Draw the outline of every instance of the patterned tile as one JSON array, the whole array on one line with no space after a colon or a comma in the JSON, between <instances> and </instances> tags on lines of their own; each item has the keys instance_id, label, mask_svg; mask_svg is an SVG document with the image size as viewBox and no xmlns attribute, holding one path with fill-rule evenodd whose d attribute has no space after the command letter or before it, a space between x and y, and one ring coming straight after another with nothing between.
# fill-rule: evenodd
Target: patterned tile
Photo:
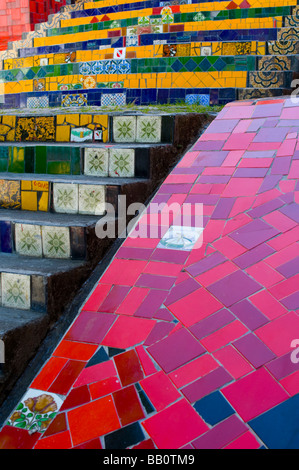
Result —
<instances>
[{"instance_id":1,"label":"patterned tile","mask_svg":"<svg viewBox=\"0 0 299 470\"><path fill-rule=\"evenodd\" d=\"M91 176L104 176L102 177L108 176L109 154L108 149L85 148L84 153L84 174Z\"/></svg>"},{"instance_id":2,"label":"patterned tile","mask_svg":"<svg viewBox=\"0 0 299 470\"><path fill-rule=\"evenodd\" d=\"M109 176L114 177L134 177L135 171L135 153L134 149L110 149L109 164Z\"/></svg>"},{"instance_id":3,"label":"patterned tile","mask_svg":"<svg viewBox=\"0 0 299 470\"><path fill-rule=\"evenodd\" d=\"M70 258L70 233L68 227L44 226L43 225L42 229L43 251L46 258Z\"/></svg>"},{"instance_id":4,"label":"patterned tile","mask_svg":"<svg viewBox=\"0 0 299 470\"><path fill-rule=\"evenodd\" d=\"M105 186L101 185L87 185L79 184L79 213L83 214L100 215L105 212Z\"/></svg>"},{"instance_id":5,"label":"patterned tile","mask_svg":"<svg viewBox=\"0 0 299 470\"><path fill-rule=\"evenodd\" d=\"M124 142L122 143L131 142L135 142L136 138L136 117L132 116L115 116L113 119L113 138L115 142Z\"/></svg>"},{"instance_id":6,"label":"patterned tile","mask_svg":"<svg viewBox=\"0 0 299 470\"><path fill-rule=\"evenodd\" d=\"M176 226L172 225L168 230L159 243L158 248L164 248L176 250L188 250L188 251L192 250L195 244L199 239L202 233L203 229L192 227L180 226Z\"/></svg>"},{"instance_id":7,"label":"patterned tile","mask_svg":"<svg viewBox=\"0 0 299 470\"><path fill-rule=\"evenodd\" d=\"M78 201L79 191L78 184L74 184L54 183L53 186L53 196L54 208L55 212L64 213L78 213Z\"/></svg>"},{"instance_id":8,"label":"patterned tile","mask_svg":"<svg viewBox=\"0 0 299 470\"><path fill-rule=\"evenodd\" d=\"M22 255L42 257L43 251L42 253L42 248L41 227L37 225L21 224L15 224L15 232L16 248L16 252Z\"/></svg>"},{"instance_id":9,"label":"patterned tile","mask_svg":"<svg viewBox=\"0 0 299 470\"><path fill-rule=\"evenodd\" d=\"M161 120L162 122L161 116L137 116L137 136L136 141L142 143L156 143L161 141Z\"/></svg>"},{"instance_id":10,"label":"patterned tile","mask_svg":"<svg viewBox=\"0 0 299 470\"><path fill-rule=\"evenodd\" d=\"M31 305L30 276L26 275L15 274L7 273L2 273L2 302L3 306L11 308L23 309L26 310L30 309Z\"/></svg>"},{"instance_id":11,"label":"patterned tile","mask_svg":"<svg viewBox=\"0 0 299 470\"><path fill-rule=\"evenodd\" d=\"M101 106L122 106L126 105L126 94L124 93L115 93L111 94L102 94L101 97Z\"/></svg>"}]
</instances>

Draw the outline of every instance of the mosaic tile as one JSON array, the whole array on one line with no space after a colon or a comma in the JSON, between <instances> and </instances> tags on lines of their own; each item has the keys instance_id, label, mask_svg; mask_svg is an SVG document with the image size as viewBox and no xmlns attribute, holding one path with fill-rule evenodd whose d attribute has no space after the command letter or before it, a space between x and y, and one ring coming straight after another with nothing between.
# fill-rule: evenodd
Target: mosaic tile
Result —
<instances>
[{"instance_id":1,"label":"mosaic tile","mask_svg":"<svg viewBox=\"0 0 299 470\"><path fill-rule=\"evenodd\" d=\"M53 200L54 208L55 212L64 213L77 213L79 205L79 191L78 184L73 184L53 183Z\"/></svg>"},{"instance_id":2,"label":"mosaic tile","mask_svg":"<svg viewBox=\"0 0 299 470\"><path fill-rule=\"evenodd\" d=\"M124 93L116 93L112 94L102 94L101 99L101 106L124 106L126 103L126 94Z\"/></svg>"},{"instance_id":3,"label":"mosaic tile","mask_svg":"<svg viewBox=\"0 0 299 470\"><path fill-rule=\"evenodd\" d=\"M36 225L19 224L15 224L15 231L16 249L17 253L22 254L20 255L35 256L42 257L42 245L41 230L40 226Z\"/></svg>"},{"instance_id":4,"label":"mosaic tile","mask_svg":"<svg viewBox=\"0 0 299 470\"><path fill-rule=\"evenodd\" d=\"M113 120L113 138L115 142L135 142L136 138L136 117L132 116L125 116L127 117L119 116L115 116Z\"/></svg>"},{"instance_id":5,"label":"mosaic tile","mask_svg":"<svg viewBox=\"0 0 299 470\"><path fill-rule=\"evenodd\" d=\"M79 213L83 214L102 215L105 211L105 186L97 185L85 185L79 184Z\"/></svg>"},{"instance_id":6,"label":"mosaic tile","mask_svg":"<svg viewBox=\"0 0 299 470\"><path fill-rule=\"evenodd\" d=\"M45 258L70 258L70 233L68 227L43 226L42 229L43 251Z\"/></svg>"},{"instance_id":7,"label":"mosaic tile","mask_svg":"<svg viewBox=\"0 0 299 470\"><path fill-rule=\"evenodd\" d=\"M84 153L84 174L91 176L108 176L109 154L108 149L85 148Z\"/></svg>"},{"instance_id":8,"label":"mosaic tile","mask_svg":"<svg viewBox=\"0 0 299 470\"><path fill-rule=\"evenodd\" d=\"M134 177L135 171L135 153L134 149L111 149L109 156L109 176L114 177Z\"/></svg>"},{"instance_id":9,"label":"mosaic tile","mask_svg":"<svg viewBox=\"0 0 299 470\"><path fill-rule=\"evenodd\" d=\"M153 117L149 116L143 116L141 117L137 117L137 131L136 140L137 142L150 143L161 142L161 117L157 116Z\"/></svg>"},{"instance_id":10,"label":"mosaic tile","mask_svg":"<svg viewBox=\"0 0 299 470\"><path fill-rule=\"evenodd\" d=\"M26 310L30 309L31 305L30 280L30 276L26 275L13 274L9 273L2 273L2 283L2 302L3 306L11 308L17 308Z\"/></svg>"}]
</instances>

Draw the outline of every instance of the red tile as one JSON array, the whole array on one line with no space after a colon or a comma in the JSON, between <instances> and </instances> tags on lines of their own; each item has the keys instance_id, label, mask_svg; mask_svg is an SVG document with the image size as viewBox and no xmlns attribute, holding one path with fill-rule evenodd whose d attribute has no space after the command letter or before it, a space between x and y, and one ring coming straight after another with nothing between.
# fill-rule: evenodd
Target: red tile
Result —
<instances>
[{"instance_id":1,"label":"red tile","mask_svg":"<svg viewBox=\"0 0 299 470\"><path fill-rule=\"evenodd\" d=\"M66 395L75 381L86 364L85 362L69 360L67 364L64 367L59 374L56 379L48 389L50 392L57 393L62 395Z\"/></svg>"},{"instance_id":2,"label":"red tile","mask_svg":"<svg viewBox=\"0 0 299 470\"><path fill-rule=\"evenodd\" d=\"M141 381L140 384L151 402L158 412L163 409L181 397L181 395L173 385L171 381L163 371L161 371Z\"/></svg>"},{"instance_id":3,"label":"red tile","mask_svg":"<svg viewBox=\"0 0 299 470\"><path fill-rule=\"evenodd\" d=\"M292 260L296 257L299 256L299 245L298 243L294 243L290 245L289 245L285 248L282 249L276 253L273 254L266 259L265 262L274 268L275 268Z\"/></svg>"},{"instance_id":4,"label":"red tile","mask_svg":"<svg viewBox=\"0 0 299 470\"><path fill-rule=\"evenodd\" d=\"M190 404L184 399L183 399L168 407L164 410L158 413L144 421L143 425L154 442L159 449L177 449L198 437L209 429L208 427Z\"/></svg>"},{"instance_id":5,"label":"red tile","mask_svg":"<svg viewBox=\"0 0 299 470\"><path fill-rule=\"evenodd\" d=\"M96 450L102 449L101 443L99 438L97 438L92 440L91 440L80 445L73 447L73 449L77 449L88 450L88 449L92 450Z\"/></svg>"},{"instance_id":6,"label":"red tile","mask_svg":"<svg viewBox=\"0 0 299 470\"><path fill-rule=\"evenodd\" d=\"M103 301L108 293L111 287L112 286L99 284L92 293L90 297L85 304L82 310L85 311L98 311L99 306Z\"/></svg>"},{"instance_id":7,"label":"red tile","mask_svg":"<svg viewBox=\"0 0 299 470\"><path fill-rule=\"evenodd\" d=\"M142 366L143 371L146 376L150 375L156 372L157 371L155 366L151 358L145 349L142 345L140 345L135 348Z\"/></svg>"},{"instance_id":8,"label":"red tile","mask_svg":"<svg viewBox=\"0 0 299 470\"><path fill-rule=\"evenodd\" d=\"M127 286L133 286L140 275L144 269L147 263L146 261L135 260L131 260L115 259L105 272L101 279L102 283Z\"/></svg>"},{"instance_id":9,"label":"red tile","mask_svg":"<svg viewBox=\"0 0 299 470\"><path fill-rule=\"evenodd\" d=\"M201 377L205 376L205 375L219 367L219 365L211 355L207 354L202 356L175 370L175 371L168 374L168 376L178 389L183 386L188 384Z\"/></svg>"},{"instance_id":10,"label":"red tile","mask_svg":"<svg viewBox=\"0 0 299 470\"><path fill-rule=\"evenodd\" d=\"M183 265L174 265L170 263L154 262L149 262L146 266L144 270L144 273L166 276L177 276L181 271L183 267Z\"/></svg>"},{"instance_id":11,"label":"red tile","mask_svg":"<svg viewBox=\"0 0 299 470\"><path fill-rule=\"evenodd\" d=\"M56 449L70 449L72 446L72 444L69 431L64 431L64 432L40 439L37 443L34 448L37 449L47 449L51 450Z\"/></svg>"},{"instance_id":12,"label":"red tile","mask_svg":"<svg viewBox=\"0 0 299 470\"><path fill-rule=\"evenodd\" d=\"M87 367L83 370L74 384L74 387L80 387L83 385L90 384L111 377L116 376L117 374L114 363L112 360L101 363Z\"/></svg>"},{"instance_id":13,"label":"red tile","mask_svg":"<svg viewBox=\"0 0 299 470\"><path fill-rule=\"evenodd\" d=\"M66 334L65 339L69 340L85 342L89 343L93 343L99 345L109 329L115 320L116 320L117 316L112 314L107 314L95 312L82 312L79 316Z\"/></svg>"},{"instance_id":14,"label":"red tile","mask_svg":"<svg viewBox=\"0 0 299 470\"><path fill-rule=\"evenodd\" d=\"M267 290L264 290L250 297L250 301L265 315L271 320L272 320L282 315L287 312L287 309L270 294Z\"/></svg>"},{"instance_id":15,"label":"red tile","mask_svg":"<svg viewBox=\"0 0 299 470\"><path fill-rule=\"evenodd\" d=\"M120 314L129 315L134 315L134 314L137 310L149 292L149 289L137 287L133 287L128 294L124 300L120 305L117 310L116 313Z\"/></svg>"},{"instance_id":16,"label":"red tile","mask_svg":"<svg viewBox=\"0 0 299 470\"><path fill-rule=\"evenodd\" d=\"M281 356L287 353L292 351L291 345L291 341L296 338L297 333L295 333L299 331L299 318L297 314L293 312L290 312L263 326L255 331L255 333L277 356Z\"/></svg>"},{"instance_id":17,"label":"red tile","mask_svg":"<svg viewBox=\"0 0 299 470\"><path fill-rule=\"evenodd\" d=\"M89 402L90 400L90 396L89 391L87 386L82 386L71 390L63 403L62 407L60 408L60 412L61 411L73 408L84 404Z\"/></svg>"},{"instance_id":18,"label":"red tile","mask_svg":"<svg viewBox=\"0 0 299 470\"><path fill-rule=\"evenodd\" d=\"M258 441L256 437L252 435L250 431L248 431L236 439L226 446L225 445L224 449L257 449L261 447L261 443Z\"/></svg>"},{"instance_id":19,"label":"red tile","mask_svg":"<svg viewBox=\"0 0 299 470\"><path fill-rule=\"evenodd\" d=\"M33 381L31 385L31 388L42 390L48 390L49 387L58 375L62 369L68 361L66 358L51 357L41 371Z\"/></svg>"},{"instance_id":20,"label":"red tile","mask_svg":"<svg viewBox=\"0 0 299 470\"><path fill-rule=\"evenodd\" d=\"M44 431L43 437L45 437L62 432L67 430L66 416L65 413L59 413L54 419L49 426L45 432Z\"/></svg>"},{"instance_id":21,"label":"red tile","mask_svg":"<svg viewBox=\"0 0 299 470\"><path fill-rule=\"evenodd\" d=\"M222 347L238 338L239 338L249 331L239 320L235 320L235 321L227 325L208 336L204 338L200 341L203 346L209 351L212 352Z\"/></svg>"},{"instance_id":22,"label":"red tile","mask_svg":"<svg viewBox=\"0 0 299 470\"><path fill-rule=\"evenodd\" d=\"M246 422L256 417L277 405L288 398L288 394L283 389L275 380L263 367L257 370L222 389L222 393L245 422Z\"/></svg>"},{"instance_id":23,"label":"red tile","mask_svg":"<svg viewBox=\"0 0 299 470\"><path fill-rule=\"evenodd\" d=\"M296 275L279 283L278 283L269 289L269 291L275 298L279 300L290 295L294 293L298 290L299 280L299 274Z\"/></svg>"},{"instance_id":24,"label":"red tile","mask_svg":"<svg viewBox=\"0 0 299 470\"><path fill-rule=\"evenodd\" d=\"M209 286L210 285L232 273L238 270L239 269L235 264L230 261L228 261L216 267L215 267L200 275L195 277L196 280L205 287Z\"/></svg>"},{"instance_id":25,"label":"red tile","mask_svg":"<svg viewBox=\"0 0 299 470\"><path fill-rule=\"evenodd\" d=\"M228 236L225 236L220 239L214 242L212 247L216 248L216 250L220 252L229 259L233 259L247 251L244 247L232 239Z\"/></svg>"},{"instance_id":26,"label":"red tile","mask_svg":"<svg viewBox=\"0 0 299 470\"><path fill-rule=\"evenodd\" d=\"M144 378L140 362L136 353L134 349L121 354L114 356L115 363L123 386L126 386L136 382L138 382Z\"/></svg>"},{"instance_id":27,"label":"red tile","mask_svg":"<svg viewBox=\"0 0 299 470\"><path fill-rule=\"evenodd\" d=\"M36 433L30 435L27 430L22 429L11 426L4 426L0 433L0 450L27 449L32 449L42 434Z\"/></svg>"},{"instance_id":28,"label":"red tile","mask_svg":"<svg viewBox=\"0 0 299 470\"><path fill-rule=\"evenodd\" d=\"M118 391L117 391L112 394L119 418L123 427L129 424L144 418L145 417L137 394L136 390L134 386L130 386Z\"/></svg>"},{"instance_id":29,"label":"red tile","mask_svg":"<svg viewBox=\"0 0 299 470\"><path fill-rule=\"evenodd\" d=\"M214 352L213 355L234 378L237 379L247 374L253 370L253 368L245 358L239 354L239 353L233 346L229 345L224 347L219 350Z\"/></svg>"},{"instance_id":30,"label":"red tile","mask_svg":"<svg viewBox=\"0 0 299 470\"><path fill-rule=\"evenodd\" d=\"M129 286L121 286L117 285L112 287L112 288L109 292L104 300L99 307L98 312L114 313L129 292Z\"/></svg>"},{"instance_id":31,"label":"red tile","mask_svg":"<svg viewBox=\"0 0 299 470\"><path fill-rule=\"evenodd\" d=\"M278 210L276 210L264 216L263 219L264 220L275 228L282 232L285 232L297 226L297 223L288 217L283 214Z\"/></svg>"},{"instance_id":32,"label":"red tile","mask_svg":"<svg viewBox=\"0 0 299 470\"><path fill-rule=\"evenodd\" d=\"M297 371L292 374L280 380L280 383L285 390L291 395L289 396L293 396L299 393L299 371Z\"/></svg>"},{"instance_id":33,"label":"red tile","mask_svg":"<svg viewBox=\"0 0 299 470\"><path fill-rule=\"evenodd\" d=\"M103 397L106 395L110 394L115 391L121 389L121 386L120 381L118 377L112 377L93 383L89 385L90 395L91 393L92 400Z\"/></svg>"},{"instance_id":34,"label":"red tile","mask_svg":"<svg viewBox=\"0 0 299 470\"><path fill-rule=\"evenodd\" d=\"M287 247L287 246L291 245L299 239L299 226L296 227L281 235L279 235L271 240L268 241L267 244L274 248L277 251Z\"/></svg>"},{"instance_id":35,"label":"red tile","mask_svg":"<svg viewBox=\"0 0 299 470\"><path fill-rule=\"evenodd\" d=\"M279 282L284 280L284 277L275 270L269 266L263 261L261 261L246 269L246 272L258 282L268 288Z\"/></svg>"},{"instance_id":36,"label":"red tile","mask_svg":"<svg viewBox=\"0 0 299 470\"><path fill-rule=\"evenodd\" d=\"M113 401L110 395L75 409L68 412L68 419L70 431L74 446L75 446L87 441L109 433L120 428L120 424Z\"/></svg>"},{"instance_id":37,"label":"red tile","mask_svg":"<svg viewBox=\"0 0 299 470\"><path fill-rule=\"evenodd\" d=\"M155 449L155 446L152 440L150 439L146 439L148 440L144 441L137 445L131 448L134 449Z\"/></svg>"},{"instance_id":38,"label":"red tile","mask_svg":"<svg viewBox=\"0 0 299 470\"><path fill-rule=\"evenodd\" d=\"M227 183L226 188L222 194L223 197L233 197L248 196L255 195L258 191L263 181L263 178L233 178Z\"/></svg>"},{"instance_id":39,"label":"red tile","mask_svg":"<svg viewBox=\"0 0 299 470\"><path fill-rule=\"evenodd\" d=\"M120 316L115 322L105 337L102 341L102 345L116 348L120 348L125 349L131 347L144 341L157 322L154 320L139 318L127 316Z\"/></svg>"},{"instance_id":40,"label":"red tile","mask_svg":"<svg viewBox=\"0 0 299 470\"><path fill-rule=\"evenodd\" d=\"M97 348L97 345L82 343L71 341L62 340L58 346L53 353L53 356L59 356L65 358L76 360L87 361L92 357Z\"/></svg>"}]
</instances>

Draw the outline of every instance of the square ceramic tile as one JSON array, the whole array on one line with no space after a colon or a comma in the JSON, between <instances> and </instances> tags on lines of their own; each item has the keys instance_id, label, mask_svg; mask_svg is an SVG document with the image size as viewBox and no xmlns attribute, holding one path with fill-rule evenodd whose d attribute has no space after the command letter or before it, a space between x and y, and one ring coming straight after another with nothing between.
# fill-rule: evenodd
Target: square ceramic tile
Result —
<instances>
[{"instance_id":1,"label":"square ceramic tile","mask_svg":"<svg viewBox=\"0 0 299 470\"><path fill-rule=\"evenodd\" d=\"M84 174L91 176L101 176L105 177L108 176L108 163L109 153L108 149L92 148L85 148L84 153Z\"/></svg>"},{"instance_id":2,"label":"square ceramic tile","mask_svg":"<svg viewBox=\"0 0 299 470\"><path fill-rule=\"evenodd\" d=\"M110 149L109 164L109 176L114 177L134 177L135 171L135 153L134 149Z\"/></svg>"},{"instance_id":3,"label":"square ceramic tile","mask_svg":"<svg viewBox=\"0 0 299 470\"><path fill-rule=\"evenodd\" d=\"M115 93L111 94L102 94L101 97L101 106L124 106L126 103L126 94L124 93Z\"/></svg>"},{"instance_id":4,"label":"square ceramic tile","mask_svg":"<svg viewBox=\"0 0 299 470\"><path fill-rule=\"evenodd\" d=\"M208 56L212 55L212 47L210 46L202 46L201 49L201 56Z\"/></svg>"},{"instance_id":5,"label":"square ceramic tile","mask_svg":"<svg viewBox=\"0 0 299 470\"><path fill-rule=\"evenodd\" d=\"M156 143L161 141L161 116L137 116L137 137L136 142L145 143Z\"/></svg>"},{"instance_id":6,"label":"square ceramic tile","mask_svg":"<svg viewBox=\"0 0 299 470\"><path fill-rule=\"evenodd\" d=\"M34 432L42 433L46 430L57 414L63 403L62 398L56 394L34 389L29 389L23 397L11 415L8 419L8 425L26 430L31 434L36 433Z\"/></svg>"},{"instance_id":7,"label":"square ceramic tile","mask_svg":"<svg viewBox=\"0 0 299 470\"><path fill-rule=\"evenodd\" d=\"M126 55L126 48L115 48L114 51L113 58L116 59L125 59Z\"/></svg>"},{"instance_id":8,"label":"square ceramic tile","mask_svg":"<svg viewBox=\"0 0 299 470\"><path fill-rule=\"evenodd\" d=\"M136 142L136 116L117 116L113 118L113 137L115 142Z\"/></svg>"},{"instance_id":9,"label":"square ceramic tile","mask_svg":"<svg viewBox=\"0 0 299 470\"><path fill-rule=\"evenodd\" d=\"M71 142L77 142L92 141L93 139L93 131L87 128L82 128L84 127L80 128L71 129Z\"/></svg>"},{"instance_id":10,"label":"square ceramic tile","mask_svg":"<svg viewBox=\"0 0 299 470\"><path fill-rule=\"evenodd\" d=\"M9 273L2 273L2 304L4 307L17 308L22 309L29 310L31 306L30 285L30 276L26 275L22 275Z\"/></svg>"},{"instance_id":11,"label":"square ceramic tile","mask_svg":"<svg viewBox=\"0 0 299 470\"><path fill-rule=\"evenodd\" d=\"M101 185L85 185L81 184L83 185L79 185L79 213L83 214L102 215L105 211L105 186Z\"/></svg>"},{"instance_id":12,"label":"square ceramic tile","mask_svg":"<svg viewBox=\"0 0 299 470\"><path fill-rule=\"evenodd\" d=\"M129 47L134 47L139 45L139 42L138 35L136 34L132 35L130 35L126 37L126 46Z\"/></svg>"},{"instance_id":13,"label":"square ceramic tile","mask_svg":"<svg viewBox=\"0 0 299 470\"><path fill-rule=\"evenodd\" d=\"M47 58L41 58L40 61L40 66L43 67L43 66L47 66L48 64L49 59Z\"/></svg>"},{"instance_id":14,"label":"square ceramic tile","mask_svg":"<svg viewBox=\"0 0 299 470\"><path fill-rule=\"evenodd\" d=\"M42 234L43 248L44 256L48 258L70 258L70 232L68 227L46 226L42 226Z\"/></svg>"},{"instance_id":15,"label":"square ceramic tile","mask_svg":"<svg viewBox=\"0 0 299 470\"><path fill-rule=\"evenodd\" d=\"M195 244L199 238L202 233L203 229L202 228L179 226L171 226L161 240L157 247L158 248L164 248L178 250L185 250L189 251L192 250Z\"/></svg>"},{"instance_id":16,"label":"square ceramic tile","mask_svg":"<svg viewBox=\"0 0 299 470\"><path fill-rule=\"evenodd\" d=\"M15 228L16 252L22 255L42 257L42 248L41 227L37 225L21 224L16 224Z\"/></svg>"},{"instance_id":17,"label":"square ceramic tile","mask_svg":"<svg viewBox=\"0 0 299 470\"><path fill-rule=\"evenodd\" d=\"M53 192L54 208L55 212L62 213L78 213L78 184L74 184L54 183L53 188Z\"/></svg>"}]
</instances>

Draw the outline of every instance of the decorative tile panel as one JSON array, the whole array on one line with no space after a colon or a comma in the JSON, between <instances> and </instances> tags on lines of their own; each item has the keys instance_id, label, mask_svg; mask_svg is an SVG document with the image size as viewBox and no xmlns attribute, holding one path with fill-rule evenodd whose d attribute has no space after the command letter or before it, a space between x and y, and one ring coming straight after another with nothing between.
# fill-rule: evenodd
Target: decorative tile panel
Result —
<instances>
[{"instance_id":1,"label":"decorative tile panel","mask_svg":"<svg viewBox=\"0 0 299 470\"><path fill-rule=\"evenodd\" d=\"M70 233L68 227L48 226L43 226L42 229L43 253L46 258L70 258Z\"/></svg>"},{"instance_id":2,"label":"decorative tile panel","mask_svg":"<svg viewBox=\"0 0 299 470\"><path fill-rule=\"evenodd\" d=\"M54 208L55 212L62 213L78 213L78 184L74 184L54 183L53 186L53 196Z\"/></svg>"},{"instance_id":3,"label":"decorative tile panel","mask_svg":"<svg viewBox=\"0 0 299 470\"><path fill-rule=\"evenodd\" d=\"M30 276L26 275L15 274L9 273L2 273L1 277L2 279L2 303L4 307L14 308L19 309L29 310L31 306L30 287Z\"/></svg>"},{"instance_id":4,"label":"decorative tile panel","mask_svg":"<svg viewBox=\"0 0 299 470\"><path fill-rule=\"evenodd\" d=\"M23 224L15 224L15 232L16 252L21 255L38 257L42 257L43 253L42 250L42 246L41 227L37 225Z\"/></svg>"}]
</instances>

